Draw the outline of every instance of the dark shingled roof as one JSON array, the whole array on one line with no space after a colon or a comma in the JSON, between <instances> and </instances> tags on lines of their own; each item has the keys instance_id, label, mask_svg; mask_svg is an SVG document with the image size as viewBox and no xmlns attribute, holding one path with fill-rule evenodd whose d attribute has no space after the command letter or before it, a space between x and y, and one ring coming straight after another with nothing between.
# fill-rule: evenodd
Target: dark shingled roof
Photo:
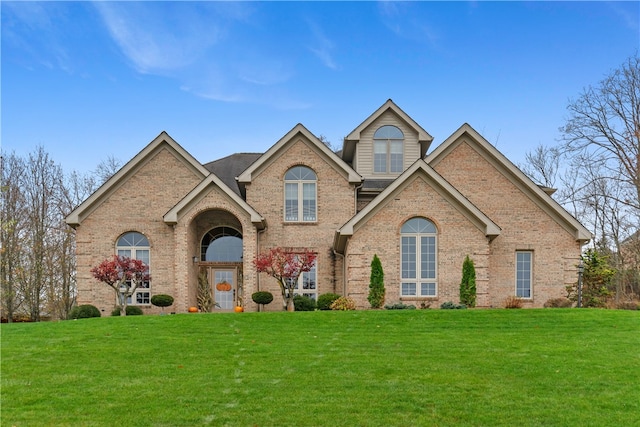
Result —
<instances>
[{"instance_id":1,"label":"dark shingled roof","mask_svg":"<svg viewBox=\"0 0 640 427\"><path fill-rule=\"evenodd\" d=\"M239 175L260 157L263 153L236 153L220 159L207 163L203 165L206 169L213 173L219 178L236 193L242 197L242 194L235 179Z\"/></svg>"},{"instance_id":2,"label":"dark shingled roof","mask_svg":"<svg viewBox=\"0 0 640 427\"><path fill-rule=\"evenodd\" d=\"M363 182L362 191L382 191L394 181L393 179L367 179Z\"/></svg>"}]
</instances>

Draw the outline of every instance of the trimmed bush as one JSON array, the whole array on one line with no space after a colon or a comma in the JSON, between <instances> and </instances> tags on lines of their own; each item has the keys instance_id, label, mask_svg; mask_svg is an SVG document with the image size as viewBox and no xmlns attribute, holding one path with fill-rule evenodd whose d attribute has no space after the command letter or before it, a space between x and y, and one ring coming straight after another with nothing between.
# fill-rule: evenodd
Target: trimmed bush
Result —
<instances>
[{"instance_id":1,"label":"trimmed bush","mask_svg":"<svg viewBox=\"0 0 640 427\"><path fill-rule=\"evenodd\" d=\"M380 260L375 253L371 265L371 270L370 279L368 300L372 308L377 309L382 307L384 303L385 293L383 268Z\"/></svg>"},{"instance_id":2,"label":"trimmed bush","mask_svg":"<svg viewBox=\"0 0 640 427\"><path fill-rule=\"evenodd\" d=\"M253 302L257 304L264 305L271 303L273 301L274 297L272 293L267 291L260 291L253 293L252 296L251 295Z\"/></svg>"},{"instance_id":3,"label":"trimmed bush","mask_svg":"<svg viewBox=\"0 0 640 427\"><path fill-rule=\"evenodd\" d=\"M416 309L416 305L408 305L400 302L398 303L392 304L388 304L384 306L385 309L390 310L415 309Z\"/></svg>"},{"instance_id":4,"label":"trimmed bush","mask_svg":"<svg viewBox=\"0 0 640 427\"><path fill-rule=\"evenodd\" d=\"M467 254L463 262L462 273L462 278L460 286L460 303L470 307L475 307L476 303L476 275L474 263Z\"/></svg>"},{"instance_id":5,"label":"trimmed bush","mask_svg":"<svg viewBox=\"0 0 640 427\"><path fill-rule=\"evenodd\" d=\"M328 310L332 309L330 307L333 302L339 298L340 298L340 294L330 293L326 293L319 296L317 302L317 309L320 310Z\"/></svg>"},{"instance_id":6,"label":"trimmed bush","mask_svg":"<svg viewBox=\"0 0 640 427\"><path fill-rule=\"evenodd\" d=\"M73 308L69 314L70 319L90 318L97 317L101 317L101 314L98 308L89 304L84 305L80 305Z\"/></svg>"},{"instance_id":7,"label":"trimmed bush","mask_svg":"<svg viewBox=\"0 0 640 427\"><path fill-rule=\"evenodd\" d=\"M342 296L337 299L330 305L330 309L333 310L347 311L350 310L356 310L355 301L349 297L344 297Z\"/></svg>"},{"instance_id":8,"label":"trimmed bush","mask_svg":"<svg viewBox=\"0 0 640 427\"><path fill-rule=\"evenodd\" d=\"M295 311L314 311L316 307L316 303L315 300L306 296L296 295L293 300L294 306Z\"/></svg>"},{"instance_id":9,"label":"trimmed bush","mask_svg":"<svg viewBox=\"0 0 640 427\"><path fill-rule=\"evenodd\" d=\"M441 304L440 308L443 309L465 309L467 308L466 305L462 304L456 304L451 301L448 301Z\"/></svg>"},{"instance_id":10,"label":"trimmed bush","mask_svg":"<svg viewBox=\"0 0 640 427\"><path fill-rule=\"evenodd\" d=\"M163 307L168 307L172 305L175 299L171 296L166 294L158 294L151 297L151 304L158 307L165 308Z\"/></svg>"},{"instance_id":11,"label":"trimmed bush","mask_svg":"<svg viewBox=\"0 0 640 427\"><path fill-rule=\"evenodd\" d=\"M143 313L142 309L136 306L127 306L125 312L126 310L126 316L143 315ZM117 308L112 311L111 315L114 316L120 316L120 310L121 309Z\"/></svg>"},{"instance_id":12,"label":"trimmed bush","mask_svg":"<svg viewBox=\"0 0 640 427\"><path fill-rule=\"evenodd\" d=\"M547 308L569 308L573 306L573 302L567 298L561 297L557 298L552 298L548 300L544 303L544 307Z\"/></svg>"}]
</instances>

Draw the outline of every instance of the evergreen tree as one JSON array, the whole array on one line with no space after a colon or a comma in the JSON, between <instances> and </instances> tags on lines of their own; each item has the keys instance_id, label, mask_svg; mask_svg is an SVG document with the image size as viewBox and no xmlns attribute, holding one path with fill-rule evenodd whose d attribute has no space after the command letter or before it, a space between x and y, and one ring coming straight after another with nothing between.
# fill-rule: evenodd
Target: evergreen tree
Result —
<instances>
[{"instance_id":1,"label":"evergreen tree","mask_svg":"<svg viewBox=\"0 0 640 427\"><path fill-rule=\"evenodd\" d=\"M379 259L375 253L371 265L371 272L369 290L368 300L372 308L381 308L384 303L385 292L384 281L384 274L380 259Z\"/></svg>"},{"instance_id":2,"label":"evergreen tree","mask_svg":"<svg viewBox=\"0 0 640 427\"><path fill-rule=\"evenodd\" d=\"M606 303L613 293L613 282L616 272L609 264L609 257L596 249L590 248L586 252L581 258L584 264L584 271L582 279L582 307L606 307ZM567 287L568 298L573 301L578 301L578 282Z\"/></svg>"},{"instance_id":3,"label":"evergreen tree","mask_svg":"<svg viewBox=\"0 0 640 427\"><path fill-rule=\"evenodd\" d=\"M462 280L460 286L460 302L468 307L476 307L476 275L473 261L467 255L463 263L462 272Z\"/></svg>"}]
</instances>

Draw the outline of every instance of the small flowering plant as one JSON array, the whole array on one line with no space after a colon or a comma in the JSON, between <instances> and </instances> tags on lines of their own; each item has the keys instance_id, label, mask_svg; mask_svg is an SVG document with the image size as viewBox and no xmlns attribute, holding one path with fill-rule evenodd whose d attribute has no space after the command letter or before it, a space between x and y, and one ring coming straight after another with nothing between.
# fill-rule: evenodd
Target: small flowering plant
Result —
<instances>
[{"instance_id":1,"label":"small flowering plant","mask_svg":"<svg viewBox=\"0 0 640 427\"><path fill-rule=\"evenodd\" d=\"M317 256L314 252L308 250L296 251L289 251L279 247L271 249L267 252L259 254L253 262L258 272L263 272L275 278L279 283L283 299L284 310L294 311L294 303L293 305L294 292L299 276L304 272L309 272L314 266Z\"/></svg>"},{"instance_id":2,"label":"small flowering plant","mask_svg":"<svg viewBox=\"0 0 640 427\"><path fill-rule=\"evenodd\" d=\"M126 316L127 299L132 296L138 286L144 282L150 281L149 270L148 266L143 261L123 256L114 255L104 260L97 266L90 269L93 277L113 288L120 303L120 312L122 316Z\"/></svg>"}]
</instances>

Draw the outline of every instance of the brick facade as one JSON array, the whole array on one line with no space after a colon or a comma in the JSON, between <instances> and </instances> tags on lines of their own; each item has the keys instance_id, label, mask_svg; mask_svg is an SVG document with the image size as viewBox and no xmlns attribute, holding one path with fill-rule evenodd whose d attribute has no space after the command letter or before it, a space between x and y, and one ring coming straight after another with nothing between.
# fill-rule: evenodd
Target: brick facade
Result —
<instances>
[{"instance_id":1,"label":"brick facade","mask_svg":"<svg viewBox=\"0 0 640 427\"><path fill-rule=\"evenodd\" d=\"M340 156L331 152L300 124L246 169L233 171L239 186L233 188L234 176L215 178L164 132L66 219L77 231L77 260L78 304L92 304L109 314L117 302L113 290L92 278L89 270L114 252L116 241L123 233L134 231L144 234L150 243L151 294L167 293L176 299L169 311L184 312L197 303L198 272L209 264L202 262L202 239L212 228L229 227L242 235L242 258L233 264L243 287L236 286L234 295L247 312L258 310L250 295L257 290L270 290L276 299L266 309L279 310L282 306L278 284L268 276L256 272L252 262L258 252L274 247L307 248L317 253L317 294L332 292L353 297L359 308L366 308L371 260L376 253L384 266L387 303L401 302L437 308L444 301L458 302L462 263L467 254L474 260L476 270L478 307L501 307L506 297L515 295L515 251L525 250L532 252L532 297L526 300L526 307L541 307L547 299L564 295L564 286L576 280L575 265L589 233L466 124L423 160L420 156L431 141L430 136L389 100L357 129L351 154ZM437 227L437 294L433 297L400 296L401 258L400 230L404 222L414 217L425 217ZM351 167L358 163L358 155L370 152L371 138L377 126L395 124L409 137L411 158L404 158L405 165L416 161L415 172L394 175L388 191L370 185L378 178L368 169L360 172ZM288 169L301 164L316 172L317 221L306 223L284 221L284 177ZM141 306L146 313L160 312L153 306ZM339 230L352 223L356 225L342 236Z\"/></svg>"}]
</instances>

